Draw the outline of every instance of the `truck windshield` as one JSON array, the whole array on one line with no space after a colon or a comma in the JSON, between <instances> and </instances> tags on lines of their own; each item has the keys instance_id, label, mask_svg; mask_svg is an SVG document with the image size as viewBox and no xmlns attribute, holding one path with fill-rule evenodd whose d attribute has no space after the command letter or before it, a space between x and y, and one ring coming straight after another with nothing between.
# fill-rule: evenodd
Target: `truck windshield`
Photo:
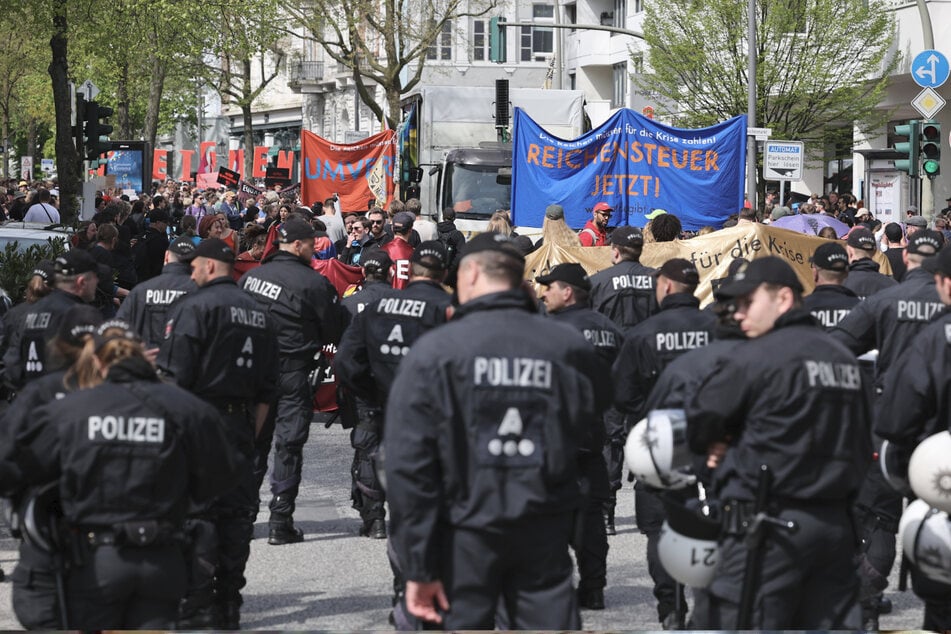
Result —
<instances>
[{"instance_id":1,"label":"truck windshield","mask_svg":"<svg viewBox=\"0 0 951 634\"><path fill-rule=\"evenodd\" d=\"M506 210L510 208L511 192L511 185L497 183L498 165L468 165L456 163L448 163L446 167L445 186L443 192L443 206L451 206L456 212L457 218L468 219L486 219L499 209Z\"/></svg>"}]
</instances>

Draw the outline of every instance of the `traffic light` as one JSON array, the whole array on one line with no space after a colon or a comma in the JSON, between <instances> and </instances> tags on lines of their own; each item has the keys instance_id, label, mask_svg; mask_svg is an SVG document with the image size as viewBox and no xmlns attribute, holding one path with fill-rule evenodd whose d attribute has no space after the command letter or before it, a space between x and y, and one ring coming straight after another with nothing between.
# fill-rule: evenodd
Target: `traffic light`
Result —
<instances>
[{"instance_id":1,"label":"traffic light","mask_svg":"<svg viewBox=\"0 0 951 634\"><path fill-rule=\"evenodd\" d=\"M84 131L86 160L98 162L101 156L110 150L110 142L108 136L114 129L106 120L114 114L113 108L101 105L93 100L85 104L85 127Z\"/></svg>"},{"instance_id":2,"label":"traffic light","mask_svg":"<svg viewBox=\"0 0 951 634\"><path fill-rule=\"evenodd\" d=\"M916 178L919 174L919 130L920 122L916 120L912 120L907 124L895 126L895 135L904 136L908 139L906 142L896 142L892 148L896 151L908 158L901 158L894 161L895 168L900 171L903 171Z\"/></svg>"},{"instance_id":3,"label":"traffic light","mask_svg":"<svg viewBox=\"0 0 951 634\"><path fill-rule=\"evenodd\" d=\"M490 47L489 56L490 61L498 63L505 63L507 60L507 43L506 30L503 25L507 21L505 17L501 17L497 16L490 19L489 24L489 43Z\"/></svg>"},{"instance_id":4,"label":"traffic light","mask_svg":"<svg viewBox=\"0 0 951 634\"><path fill-rule=\"evenodd\" d=\"M930 121L920 123L920 150L922 157L922 165L921 169L922 173L932 179L940 174L941 142L941 127L939 123Z\"/></svg>"}]
</instances>

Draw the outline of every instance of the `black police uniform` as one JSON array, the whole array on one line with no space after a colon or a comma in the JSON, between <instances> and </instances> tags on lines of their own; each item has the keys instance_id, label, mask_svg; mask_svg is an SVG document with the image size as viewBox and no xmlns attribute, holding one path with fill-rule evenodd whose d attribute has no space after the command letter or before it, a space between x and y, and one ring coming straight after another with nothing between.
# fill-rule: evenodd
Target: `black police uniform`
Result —
<instances>
[{"instance_id":1,"label":"black police uniform","mask_svg":"<svg viewBox=\"0 0 951 634\"><path fill-rule=\"evenodd\" d=\"M196 291L197 287L191 279L189 265L183 262L170 262L164 266L161 274L135 286L119 307L116 317L125 321L142 337L148 347L159 347L164 338L169 306L176 300L188 293Z\"/></svg>"},{"instance_id":2,"label":"black police uniform","mask_svg":"<svg viewBox=\"0 0 951 634\"><path fill-rule=\"evenodd\" d=\"M768 466L772 474L768 513L798 524L797 532L767 528L759 580L755 592L752 627L756 629L853 629L860 626L857 605L858 579L854 562L858 550L849 513L851 500L860 486L870 455L867 400L855 356L824 332L804 309L793 309L778 318L771 332L735 347L730 356L721 360L687 405L688 440L693 451L704 456L713 442L729 442L723 463L713 471L715 493L724 505L725 523L715 576L708 590L710 606L707 614L698 614L694 625L702 629L736 629L747 554L745 522L750 519L762 464Z\"/></svg>"},{"instance_id":3,"label":"black police uniform","mask_svg":"<svg viewBox=\"0 0 951 634\"><path fill-rule=\"evenodd\" d=\"M62 629L61 608L57 594L56 575L65 572L56 570L61 565L53 555L24 540L20 542L17 565L10 577L13 585L12 598L13 610L21 625L27 629ZM24 486L25 477L16 464L16 457L23 448L18 442L18 436L28 429L37 408L61 398L76 389L74 385L65 383L66 370L59 370L31 381L17 396L10 408L3 414L3 423L0 427L0 465L6 465L6 474L0 481L0 495L11 498L12 505L19 507L22 501L34 491Z\"/></svg>"},{"instance_id":4,"label":"black police uniform","mask_svg":"<svg viewBox=\"0 0 951 634\"><path fill-rule=\"evenodd\" d=\"M185 562L180 541L182 524L190 500L204 501L228 488L237 472L228 432L214 409L177 387L160 383L147 361L129 358L111 367L104 385L72 393L38 410L30 428L21 437L27 449L18 458L22 470L35 484L58 478L62 507L73 543L67 547L73 557L66 591L69 626L78 629L168 629L173 625L185 583Z\"/></svg>"},{"instance_id":5,"label":"black police uniform","mask_svg":"<svg viewBox=\"0 0 951 634\"><path fill-rule=\"evenodd\" d=\"M573 513L579 502L577 456L584 427L600 414L598 406L611 400L611 388L594 350L575 329L531 313L536 308L521 290L483 295L464 304L449 323L421 337L402 361L386 410L384 443L391 518L391 542L408 579L419 582L442 580L451 608L442 621L445 629L492 629L500 597L504 596L514 629L578 629L580 625L572 582L572 566L568 550Z\"/></svg>"},{"instance_id":6,"label":"black police uniform","mask_svg":"<svg viewBox=\"0 0 951 634\"><path fill-rule=\"evenodd\" d=\"M875 393L880 394L884 384L884 377L895 361L927 324L944 308L937 294L932 274L919 267L908 271L900 284L879 292L856 305L847 317L830 333L858 355L877 348ZM885 481L878 464L872 464L868 471L865 482L856 502L858 514L862 520L864 555L879 574L875 579L866 578L867 583L884 587L895 557L895 537L902 511L902 497ZM866 605L864 609L867 615L871 614L872 606ZM882 399L875 399L876 407Z\"/></svg>"},{"instance_id":7,"label":"black police uniform","mask_svg":"<svg viewBox=\"0 0 951 634\"><path fill-rule=\"evenodd\" d=\"M951 372L951 312L946 309L934 322L924 327L895 362L885 377L883 393L879 403L875 424L876 435L889 441L898 458L897 462L906 470L911 454L922 440L949 427L947 414L951 409L951 385L947 379ZM925 603L923 630L946 631L951 629L951 587L923 576L912 566L912 579L914 591Z\"/></svg>"},{"instance_id":8,"label":"black police uniform","mask_svg":"<svg viewBox=\"0 0 951 634\"><path fill-rule=\"evenodd\" d=\"M590 277L592 288L590 294L592 308L608 317L623 331L640 323L658 310L654 287L654 269L633 261L622 261ZM623 416L613 407L605 412L606 439L604 451L612 493L612 499L605 508L606 520L613 526L614 492L620 489L623 470L623 449L626 435L632 421L626 425Z\"/></svg>"},{"instance_id":9,"label":"black police uniform","mask_svg":"<svg viewBox=\"0 0 951 634\"><path fill-rule=\"evenodd\" d=\"M245 466L231 489L204 509L194 509L188 527L195 537L195 555L190 586L182 612L184 619L213 619L213 604L218 603L224 627L235 628L242 600L240 592L246 582L244 573L253 534L253 522L258 506L258 484L253 471L255 433L254 408L259 404L269 404L275 396L278 366L276 339L271 319L252 298L238 288L230 276L217 278L181 298L169 310L165 336L155 365L172 377L176 383L215 407L227 425L239 458ZM208 566L201 563L208 556L217 564L212 578ZM217 546L210 546L214 537Z\"/></svg>"},{"instance_id":10,"label":"black police uniform","mask_svg":"<svg viewBox=\"0 0 951 634\"><path fill-rule=\"evenodd\" d=\"M711 312L699 310L700 301L692 293L683 292L667 295L661 302L659 312L625 332L625 342L612 371L615 388L615 407L632 422L638 421L647 414L646 402L659 375L669 363L682 354L709 344L713 337L716 319ZM658 602L658 618L663 623L679 608L675 618L681 624L686 612L686 604L682 589L660 564L657 554L657 545L666 515L657 490L639 481L635 486L635 514L639 530L647 536L648 569L654 582L654 594Z\"/></svg>"},{"instance_id":11,"label":"black police uniform","mask_svg":"<svg viewBox=\"0 0 951 634\"><path fill-rule=\"evenodd\" d=\"M848 315L852 308L861 301L854 291L844 286L833 284L817 285L814 291L803 299L802 305L823 327L827 331L831 331L844 317Z\"/></svg>"},{"instance_id":12,"label":"black police uniform","mask_svg":"<svg viewBox=\"0 0 951 634\"><path fill-rule=\"evenodd\" d=\"M869 257L850 262L848 278L842 283L844 287L853 291L860 299L864 299L884 289L894 287L898 282L892 277L879 272L880 265Z\"/></svg>"},{"instance_id":13,"label":"black police uniform","mask_svg":"<svg viewBox=\"0 0 951 634\"><path fill-rule=\"evenodd\" d=\"M81 297L59 289L54 289L51 293L31 305L20 314L20 320L12 326L7 350L4 356L4 365L9 383L17 389L21 388L28 382L51 370L46 360L46 345L55 336L64 314L73 307L85 303Z\"/></svg>"},{"instance_id":14,"label":"black police uniform","mask_svg":"<svg viewBox=\"0 0 951 634\"><path fill-rule=\"evenodd\" d=\"M150 226L140 239L142 244L136 245L137 251L135 259L135 266L139 283L148 280L161 274L163 270L163 264L169 244L167 233Z\"/></svg>"},{"instance_id":15,"label":"black police uniform","mask_svg":"<svg viewBox=\"0 0 951 634\"><path fill-rule=\"evenodd\" d=\"M580 577L578 593L582 606L603 606L603 596L599 596L606 584L606 566L608 545L602 513L603 508L610 500L612 492L603 451L582 451L579 456L580 484L583 497L583 504L572 545L575 551ZM548 314L551 318L576 328L594 348L607 368L612 366L623 343L623 335L614 323L604 315L582 305L576 304ZM584 442L584 446L602 448L606 440L605 426L600 420L584 429L591 437ZM592 591L598 595L592 604Z\"/></svg>"},{"instance_id":16,"label":"black police uniform","mask_svg":"<svg viewBox=\"0 0 951 634\"><path fill-rule=\"evenodd\" d=\"M346 297L341 300L341 305L350 315L351 319L364 310L366 306L372 303L381 297L390 296L398 293L398 289L394 289L390 283L377 280L368 280L363 285L361 289L353 294Z\"/></svg>"},{"instance_id":17,"label":"black police uniform","mask_svg":"<svg viewBox=\"0 0 951 634\"><path fill-rule=\"evenodd\" d=\"M277 330L280 356L280 371L278 396L267 425L259 440L257 473L260 480L266 470L266 456L274 435L275 457L271 478L270 525L274 528L288 527L292 521L301 476L303 447L308 438L313 409L313 389L308 378L310 371L316 368L318 354L325 344L337 344L348 320L347 312L341 308L336 290L326 278L312 269L307 262L288 252L277 251L268 257L262 265L244 274L238 285L257 300L260 306L266 309ZM265 464L259 464L263 453Z\"/></svg>"},{"instance_id":18,"label":"black police uniform","mask_svg":"<svg viewBox=\"0 0 951 634\"><path fill-rule=\"evenodd\" d=\"M373 463L383 437L383 410L399 364L419 337L425 332L445 322L451 299L438 283L426 280L414 280L402 291L393 289L365 307L344 333L335 360L335 372L341 384L358 397L359 422L350 433L355 453L352 469L352 502L364 521L364 532L368 532L374 520L382 520L385 516L385 496Z\"/></svg>"}]
</instances>

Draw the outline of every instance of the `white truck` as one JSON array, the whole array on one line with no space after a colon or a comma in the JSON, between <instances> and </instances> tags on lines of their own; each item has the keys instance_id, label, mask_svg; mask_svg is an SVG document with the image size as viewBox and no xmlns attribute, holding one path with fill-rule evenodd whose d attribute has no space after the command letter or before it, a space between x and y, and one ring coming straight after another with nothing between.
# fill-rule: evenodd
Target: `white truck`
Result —
<instances>
[{"instance_id":1,"label":"white truck","mask_svg":"<svg viewBox=\"0 0 951 634\"><path fill-rule=\"evenodd\" d=\"M520 107L535 121L555 137L572 140L591 128L585 112L584 92L580 91L497 87L429 86L410 94L401 101L404 123L409 129L401 136L400 157L401 191L406 198L414 195L421 200L423 214L439 220L445 207L452 207L456 212L456 227L465 232L482 231L491 215L498 210L511 208L511 169L512 165L511 118L514 107ZM497 127L497 117L504 117L503 126Z\"/></svg>"}]
</instances>

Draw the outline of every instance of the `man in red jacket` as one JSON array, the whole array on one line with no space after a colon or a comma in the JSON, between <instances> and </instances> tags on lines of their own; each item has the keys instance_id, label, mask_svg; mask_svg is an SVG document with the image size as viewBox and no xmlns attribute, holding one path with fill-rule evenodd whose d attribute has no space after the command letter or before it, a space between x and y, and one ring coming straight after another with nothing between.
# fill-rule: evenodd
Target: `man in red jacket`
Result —
<instances>
[{"instance_id":1,"label":"man in red jacket","mask_svg":"<svg viewBox=\"0 0 951 634\"><path fill-rule=\"evenodd\" d=\"M403 289L408 284L410 272L410 259L414 251L413 246L408 242L412 232L415 216L408 212L398 212L393 218L391 222L394 238L380 247L389 255L393 262L392 286L397 289Z\"/></svg>"},{"instance_id":2,"label":"man in red jacket","mask_svg":"<svg viewBox=\"0 0 951 634\"><path fill-rule=\"evenodd\" d=\"M607 246L607 236L606 229L614 210L608 203L602 201L597 203L594 207L592 212L593 216L585 225L579 234L580 241L582 246Z\"/></svg>"}]
</instances>

